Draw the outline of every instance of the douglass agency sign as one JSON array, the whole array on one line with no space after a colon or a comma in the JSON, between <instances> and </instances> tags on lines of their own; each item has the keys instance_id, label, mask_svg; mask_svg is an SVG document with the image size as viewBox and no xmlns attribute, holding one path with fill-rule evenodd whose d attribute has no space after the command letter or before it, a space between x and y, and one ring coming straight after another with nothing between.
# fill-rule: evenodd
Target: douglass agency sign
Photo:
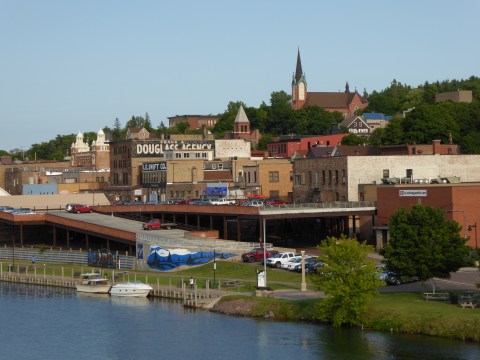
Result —
<instances>
[{"instance_id":1,"label":"douglass agency sign","mask_svg":"<svg viewBox=\"0 0 480 360\"><path fill-rule=\"evenodd\" d=\"M137 142L134 148L134 152L133 157L164 157L163 153L166 151L190 151L213 150L215 142L213 141L187 141L165 140L158 140L160 141Z\"/></svg>"}]
</instances>

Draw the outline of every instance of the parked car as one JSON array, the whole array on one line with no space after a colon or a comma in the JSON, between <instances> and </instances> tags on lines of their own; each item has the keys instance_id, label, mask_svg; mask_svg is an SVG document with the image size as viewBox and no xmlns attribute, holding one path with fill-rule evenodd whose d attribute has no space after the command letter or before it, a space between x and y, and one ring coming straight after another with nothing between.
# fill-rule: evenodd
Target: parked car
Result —
<instances>
[{"instance_id":1,"label":"parked car","mask_svg":"<svg viewBox=\"0 0 480 360\"><path fill-rule=\"evenodd\" d=\"M286 202L280 199L276 198L268 198L264 200L264 202L265 206L276 207L284 207L286 204Z\"/></svg>"},{"instance_id":2,"label":"parked car","mask_svg":"<svg viewBox=\"0 0 480 360\"><path fill-rule=\"evenodd\" d=\"M65 205L65 211L70 212L72 212L73 207L76 205L79 205L74 203L73 203L69 203Z\"/></svg>"},{"instance_id":3,"label":"parked car","mask_svg":"<svg viewBox=\"0 0 480 360\"><path fill-rule=\"evenodd\" d=\"M295 256L296 255L292 252L282 252L275 255L267 258L267 262L266 265L270 267L274 267L279 268L281 267L282 263L286 262Z\"/></svg>"},{"instance_id":4,"label":"parked car","mask_svg":"<svg viewBox=\"0 0 480 360\"><path fill-rule=\"evenodd\" d=\"M291 264L298 264L299 261L301 261L301 256L297 255L291 258L287 261L286 261L281 264L281 268L286 270L287 269L289 268Z\"/></svg>"},{"instance_id":5,"label":"parked car","mask_svg":"<svg viewBox=\"0 0 480 360\"><path fill-rule=\"evenodd\" d=\"M309 274L318 274L320 269L325 266L323 262L316 262L312 265L309 265L306 269L306 273Z\"/></svg>"},{"instance_id":6,"label":"parked car","mask_svg":"<svg viewBox=\"0 0 480 360\"><path fill-rule=\"evenodd\" d=\"M287 262L286 261L285 268L285 269L290 271L294 271L295 267L299 265L301 266L302 258L303 257L299 256L293 258Z\"/></svg>"},{"instance_id":7,"label":"parked car","mask_svg":"<svg viewBox=\"0 0 480 360\"><path fill-rule=\"evenodd\" d=\"M212 199L210 200L210 204L215 205L233 205L235 204L235 200L230 200L226 198L220 198L216 199Z\"/></svg>"},{"instance_id":8,"label":"parked car","mask_svg":"<svg viewBox=\"0 0 480 360\"><path fill-rule=\"evenodd\" d=\"M264 200L256 199L250 199L240 205L245 206L263 207L265 205L263 201Z\"/></svg>"},{"instance_id":9,"label":"parked car","mask_svg":"<svg viewBox=\"0 0 480 360\"><path fill-rule=\"evenodd\" d=\"M88 206L87 205L75 204L73 207L71 212L79 214L80 213L91 213L92 211L92 209Z\"/></svg>"},{"instance_id":10,"label":"parked car","mask_svg":"<svg viewBox=\"0 0 480 360\"><path fill-rule=\"evenodd\" d=\"M11 214L16 215L32 214L36 214L35 213L32 209L28 208L17 208L13 210L12 209Z\"/></svg>"},{"instance_id":11,"label":"parked car","mask_svg":"<svg viewBox=\"0 0 480 360\"><path fill-rule=\"evenodd\" d=\"M305 272L308 273L307 268L308 270L308 267L312 266L316 263L318 262L317 257L307 257L309 258L305 258ZM295 266L294 271L299 272L303 271L302 270L301 263Z\"/></svg>"},{"instance_id":12,"label":"parked car","mask_svg":"<svg viewBox=\"0 0 480 360\"><path fill-rule=\"evenodd\" d=\"M177 224L172 222L163 222L159 219L151 219L151 220L142 224L142 229L147 230L161 229L163 228L169 230L172 228L176 227Z\"/></svg>"},{"instance_id":13,"label":"parked car","mask_svg":"<svg viewBox=\"0 0 480 360\"><path fill-rule=\"evenodd\" d=\"M264 252L266 257L268 258L278 253L278 251L261 248L254 248L248 252L241 255L242 260L245 262L256 262L260 261L264 259Z\"/></svg>"},{"instance_id":14,"label":"parked car","mask_svg":"<svg viewBox=\"0 0 480 360\"><path fill-rule=\"evenodd\" d=\"M403 276L399 274L391 272L388 272L385 277L384 281L389 285L400 285L406 283L418 281L420 279L417 277L413 277Z\"/></svg>"},{"instance_id":15,"label":"parked car","mask_svg":"<svg viewBox=\"0 0 480 360\"><path fill-rule=\"evenodd\" d=\"M210 201L201 199L196 199L191 201L187 204L192 205L211 205Z\"/></svg>"}]
</instances>

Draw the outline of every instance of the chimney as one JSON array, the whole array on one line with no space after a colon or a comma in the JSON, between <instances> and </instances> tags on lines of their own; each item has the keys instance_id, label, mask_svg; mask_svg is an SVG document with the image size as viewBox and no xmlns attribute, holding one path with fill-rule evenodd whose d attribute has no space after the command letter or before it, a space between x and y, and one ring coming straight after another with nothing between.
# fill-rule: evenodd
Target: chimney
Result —
<instances>
[{"instance_id":1,"label":"chimney","mask_svg":"<svg viewBox=\"0 0 480 360\"><path fill-rule=\"evenodd\" d=\"M441 152L441 140L433 140L433 154L440 154Z\"/></svg>"}]
</instances>

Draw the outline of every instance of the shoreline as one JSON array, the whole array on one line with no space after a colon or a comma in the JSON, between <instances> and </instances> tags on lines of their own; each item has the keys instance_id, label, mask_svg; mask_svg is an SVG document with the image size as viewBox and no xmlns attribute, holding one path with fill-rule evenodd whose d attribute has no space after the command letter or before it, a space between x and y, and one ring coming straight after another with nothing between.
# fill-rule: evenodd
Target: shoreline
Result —
<instances>
[{"instance_id":1,"label":"shoreline","mask_svg":"<svg viewBox=\"0 0 480 360\"><path fill-rule=\"evenodd\" d=\"M466 321L462 319L446 319L440 315L434 318L427 316L415 320L415 327L399 314L397 321L386 315L381 311L372 311L373 303L364 315L364 321L360 324L354 325L360 330L368 330L388 333L411 334L436 337L464 342L480 343L480 314L479 309L460 309L467 314L477 314L477 318ZM312 317L315 299L305 300L293 300L273 298L265 298L236 295L227 295L213 301L209 306L203 307L204 310L224 315L255 318L259 319L277 321L308 322L331 326L331 324ZM472 332L468 335L463 335L457 331L462 328L467 328ZM442 320L447 323L442 326ZM436 307L442 304L436 303Z\"/></svg>"}]
</instances>

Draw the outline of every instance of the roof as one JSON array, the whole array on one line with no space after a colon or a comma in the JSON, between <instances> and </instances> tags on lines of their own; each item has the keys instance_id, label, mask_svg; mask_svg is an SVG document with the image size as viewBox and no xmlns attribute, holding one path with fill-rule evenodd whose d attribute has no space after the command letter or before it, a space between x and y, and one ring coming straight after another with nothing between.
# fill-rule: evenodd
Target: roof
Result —
<instances>
[{"instance_id":1,"label":"roof","mask_svg":"<svg viewBox=\"0 0 480 360\"><path fill-rule=\"evenodd\" d=\"M363 145L337 145L333 153L333 156L367 156L380 155L380 150L377 146Z\"/></svg>"},{"instance_id":2,"label":"roof","mask_svg":"<svg viewBox=\"0 0 480 360\"><path fill-rule=\"evenodd\" d=\"M234 123L249 123L249 121L245 112L242 105L241 105L237 113Z\"/></svg>"},{"instance_id":3,"label":"roof","mask_svg":"<svg viewBox=\"0 0 480 360\"><path fill-rule=\"evenodd\" d=\"M393 116L385 115L382 113L365 113L361 116L367 121L374 120L391 120Z\"/></svg>"},{"instance_id":4,"label":"roof","mask_svg":"<svg viewBox=\"0 0 480 360\"><path fill-rule=\"evenodd\" d=\"M309 149L307 156L309 158L330 157L334 149L334 147L328 146L314 146Z\"/></svg>"},{"instance_id":5,"label":"roof","mask_svg":"<svg viewBox=\"0 0 480 360\"><path fill-rule=\"evenodd\" d=\"M0 199L0 206L7 206L29 208L35 208L44 209L48 208L54 210L63 209L67 203L75 203L89 205L111 205L104 193L88 193L86 194L65 194L43 195L23 195L1 196Z\"/></svg>"},{"instance_id":6,"label":"roof","mask_svg":"<svg viewBox=\"0 0 480 360\"><path fill-rule=\"evenodd\" d=\"M322 108L337 108L341 109L344 108L348 108L348 104L350 104L355 96L358 96L363 102L363 98L356 92L350 93L352 92L308 92L307 98L305 106L318 106Z\"/></svg>"}]
</instances>

